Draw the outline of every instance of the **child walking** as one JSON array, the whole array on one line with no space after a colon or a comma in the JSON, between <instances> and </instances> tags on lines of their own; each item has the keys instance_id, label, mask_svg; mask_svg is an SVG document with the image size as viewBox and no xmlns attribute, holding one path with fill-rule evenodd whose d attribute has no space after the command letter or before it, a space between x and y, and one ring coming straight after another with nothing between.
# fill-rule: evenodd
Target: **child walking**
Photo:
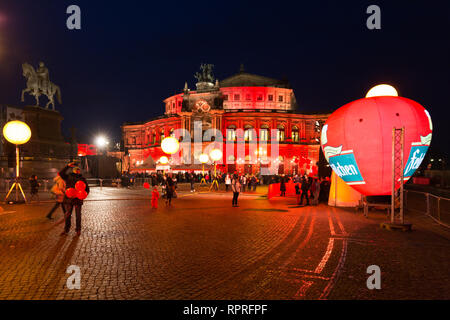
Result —
<instances>
[{"instance_id":1,"label":"child walking","mask_svg":"<svg viewBox=\"0 0 450 320\"><path fill-rule=\"evenodd\" d=\"M158 191L157 186L154 186L153 188L151 201L152 209L157 209L158 207L158 200L160 196L159 192Z\"/></svg>"}]
</instances>

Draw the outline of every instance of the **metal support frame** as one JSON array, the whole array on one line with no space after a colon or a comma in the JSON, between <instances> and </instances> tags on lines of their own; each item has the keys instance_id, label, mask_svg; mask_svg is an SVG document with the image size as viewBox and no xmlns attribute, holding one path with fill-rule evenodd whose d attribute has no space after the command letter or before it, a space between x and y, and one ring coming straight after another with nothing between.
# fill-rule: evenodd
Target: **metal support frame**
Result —
<instances>
[{"instance_id":1,"label":"metal support frame","mask_svg":"<svg viewBox=\"0 0 450 320\"><path fill-rule=\"evenodd\" d=\"M214 162L214 180L213 180L211 185L210 188L210 192L214 187L218 188L216 190L218 191L219 190L219 186L217 178L217 169L216 171L217 164L218 163Z\"/></svg>"},{"instance_id":2,"label":"metal support frame","mask_svg":"<svg viewBox=\"0 0 450 320\"><path fill-rule=\"evenodd\" d=\"M204 170L204 163L202 163L202 178L200 182L200 188L203 184L207 185L207 183L205 179Z\"/></svg>"},{"instance_id":3,"label":"metal support frame","mask_svg":"<svg viewBox=\"0 0 450 320\"><path fill-rule=\"evenodd\" d=\"M404 191L404 135L405 128L397 128L393 127L392 144L392 183L391 206L391 223L393 224L397 223L404 224L404 199L403 195ZM398 206L398 214L396 209Z\"/></svg>"},{"instance_id":4,"label":"metal support frame","mask_svg":"<svg viewBox=\"0 0 450 320\"><path fill-rule=\"evenodd\" d=\"M7 200L12 192L12 191L15 187L16 192L15 193L15 203L19 202L19 190L25 202L27 202L25 194L20 183L20 162L19 149L19 145L16 145L16 174L15 181L9 190L6 196L4 201L7 202Z\"/></svg>"}]
</instances>

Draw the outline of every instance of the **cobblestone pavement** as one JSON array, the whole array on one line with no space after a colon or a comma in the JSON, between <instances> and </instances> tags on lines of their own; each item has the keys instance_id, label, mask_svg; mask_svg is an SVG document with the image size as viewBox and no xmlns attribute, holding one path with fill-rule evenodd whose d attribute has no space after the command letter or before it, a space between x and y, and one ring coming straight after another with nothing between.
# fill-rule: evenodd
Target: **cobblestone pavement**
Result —
<instances>
[{"instance_id":1,"label":"cobblestone pavement","mask_svg":"<svg viewBox=\"0 0 450 320\"><path fill-rule=\"evenodd\" d=\"M297 207L292 199L276 199L270 201L257 194L241 195L239 208L231 208L231 193L181 193L169 209L161 202L158 211L151 211L147 190L94 189L83 207L83 231L79 238L75 237L73 229L68 237L61 237L62 225L57 222L63 217L59 211L52 222L44 218L52 203L11 206L3 206L4 210L0 215L0 299L450 299L450 237L442 227L433 226L430 220L412 216L415 229L412 233L392 232L380 229L378 224L386 219L382 213L371 213L369 220L352 211L333 208L322 205L315 207ZM371 265L381 266L382 290L368 290L366 268ZM66 283L69 275L65 272L71 264L81 268L81 290L68 290Z\"/></svg>"}]
</instances>

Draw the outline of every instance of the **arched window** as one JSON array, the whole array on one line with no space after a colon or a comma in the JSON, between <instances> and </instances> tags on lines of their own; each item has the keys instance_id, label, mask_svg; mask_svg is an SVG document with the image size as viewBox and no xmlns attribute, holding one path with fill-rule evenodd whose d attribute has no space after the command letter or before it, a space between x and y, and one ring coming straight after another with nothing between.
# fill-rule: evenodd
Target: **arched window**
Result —
<instances>
[{"instance_id":1,"label":"arched window","mask_svg":"<svg viewBox=\"0 0 450 320\"><path fill-rule=\"evenodd\" d=\"M253 127L250 125L246 125L244 128L244 139L245 141L249 141L253 140L254 136L253 138Z\"/></svg>"},{"instance_id":2,"label":"arched window","mask_svg":"<svg viewBox=\"0 0 450 320\"><path fill-rule=\"evenodd\" d=\"M227 141L236 141L236 126L232 125L230 125L229 127L228 125L227 132Z\"/></svg>"},{"instance_id":3,"label":"arched window","mask_svg":"<svg viewBox=\"0 0 450 320\"><path fill-rule=\"evenodd\" d=\"M293 126L292 129L292 141L294 142L298 142L299 140L299 130L297 126Z\"/></svg>"},{"instance_id":4,"label":"arched window","mask_svg":"<svg viewBox=\"0 0 450 320\"><path fill-rule=\"evenodd\" d=\"M280 143L281 142L285 141L285 129L283 125L279 125L278 128L277 139Z\"/></svg>"},{"instance_id":5,"label":"arched window","mask_svg":"<svg viewBox=\"0 0 450 320\"><path fill-rule=\"evenodd\" d=\"M151 140L153 145L156 144L156 132L153 132L152 130L152 140Z\"/></svg>"},{"instance_id":6,"label":"arched window","mask_svg":"<svg viewBox=\"0 0 450 320\"><path fill-rule=\"evenodd\" d=\"M174 137L175 136L173 127L171 130L170 128L170 135L169 133L170 137Z\"/></svg>"},{"instance_id":7,"label":"arched window","mask_svg":"<svg viewBox=\"0 0 450 320\"><path fill-rule=\"evenodd\" d=\"M160 139L161 143L162 141L165 137L165 133L163 128L160 132Z\"/></svg>"},{"instance_id":8,"label":"arched window","mask_svg":"<svg viewBox=\"0 0 450 320\"><path fill-rule=\"evenodd\" d=\"M260 131L260 141L268 141L269 130L269 126L265 125L262 125Z\"/></svg>"}]
</instances>

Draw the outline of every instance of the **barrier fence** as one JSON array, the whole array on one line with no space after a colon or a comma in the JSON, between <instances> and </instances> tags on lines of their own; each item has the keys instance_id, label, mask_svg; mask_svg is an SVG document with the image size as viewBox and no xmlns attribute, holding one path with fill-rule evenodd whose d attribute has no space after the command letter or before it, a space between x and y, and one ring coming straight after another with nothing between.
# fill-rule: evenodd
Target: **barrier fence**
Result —
<instances>
[{"instance_id":1,"label":"barrier fence","mask_svg":"<svg viewBox=\"0 0 450 320\"><path fill-rule=\"evenodd\" d=\"M415 212L424 213L440 224L450 228L450 199L434 195L429 193L417 191L409 190L405 190L404 206L406 210Z\"/></svg>"}]
</instances>

